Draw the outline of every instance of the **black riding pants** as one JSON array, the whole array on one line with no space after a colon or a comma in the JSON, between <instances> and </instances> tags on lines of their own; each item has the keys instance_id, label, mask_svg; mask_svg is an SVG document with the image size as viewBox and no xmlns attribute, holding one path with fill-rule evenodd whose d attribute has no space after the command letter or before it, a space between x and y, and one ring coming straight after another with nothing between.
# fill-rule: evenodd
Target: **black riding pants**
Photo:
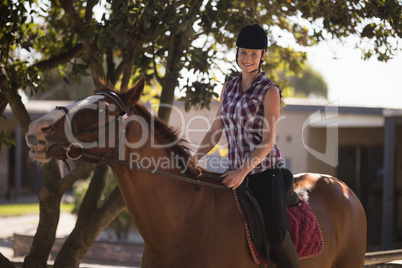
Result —
<instances>
[{"instance_id":1,"label":"black riding pants","mask_svg":"<svg viewBox=\"0 0 402 268\"><path fill-rule=\"evenodd\" d=\"M288 222L285 204L285 191L282 174L281 170L275 169L268 169L263 172L251 175L248 175L248 185L260 206L264 217L268 239L271 245L275 247L281 244L285 236Z\"/></svg>"}]
</instances>

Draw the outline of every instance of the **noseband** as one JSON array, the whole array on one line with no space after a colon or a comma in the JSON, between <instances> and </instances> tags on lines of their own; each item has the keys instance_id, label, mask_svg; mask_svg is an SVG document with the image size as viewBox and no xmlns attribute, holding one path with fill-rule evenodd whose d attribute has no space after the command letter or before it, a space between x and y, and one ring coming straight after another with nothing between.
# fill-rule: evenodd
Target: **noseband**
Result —
<instances>
[{"instance_id":1,"label":"noseband","mask_svg":"<svg viewBox=\"0 0 402 268\"><path fill-rule=\"evenodd\" d=\"M119 115L115 120L108 123L101 127L100 126L91 130L84 131L78 132L76 127L72 119L72 116L68 108L63 106L56 106L56 109L62 111L63 113L70 131L73 137L77 137L94 133L99 132L99 130L103 128L107 128L113 124L119 124L119 122L124 120L127 116L129 110L123 101L116 93L109 91L105 90L101 90L94 95L102 95L110 97L117 105L121 111ZM61 147L66 151L66 157L71 160L76 160L80 159L83 155L82 153L76 157L71 156L70 153L73 148L80 148L83 153L84 148L82 144L76 142L66 146Z\"/></svg>"},{"instance_id":2,"label":"noseband","mask_svg":"<svg viewBox=\"0 0 402 268\"><path fill-rule=\"evenodd\" d=\"M95 133L95 132L99 130L99 127L92 130L78 132L75 125L72 120L72 116L70 112L67 107L61 106L56 106L55 109L63 111L64 114L71 132L74 136L78 136ZM109 97L113 99L121 110L120 116L122 116L127 115L128 111L129 111L125 104L119 96L115 93L110 91L103 90L98 92L94 95L104 95ZM102 127L105 128L107 127L111 124L109 123Z\"/></svg>"}]
</instances>

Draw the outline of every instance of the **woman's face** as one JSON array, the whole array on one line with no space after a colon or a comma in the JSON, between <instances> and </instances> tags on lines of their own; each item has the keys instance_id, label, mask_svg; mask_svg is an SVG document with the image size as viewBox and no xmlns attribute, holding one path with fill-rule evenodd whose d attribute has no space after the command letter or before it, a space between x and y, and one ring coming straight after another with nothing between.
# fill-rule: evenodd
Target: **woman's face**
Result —
<instances>
[{"instance_id":1,"label":"woman's face","mask_svg":"<svg viewBox=\"0 0 402 268\"><path fill-rule=\"evenodd\" d=\"M239 48L238 59L238 63L243 72L251 72L255 70L258 70L261 59L262 60L265 58L266 52L262 52L262 50L258 50L250 49Z\"/></svg>"}]
</instances>

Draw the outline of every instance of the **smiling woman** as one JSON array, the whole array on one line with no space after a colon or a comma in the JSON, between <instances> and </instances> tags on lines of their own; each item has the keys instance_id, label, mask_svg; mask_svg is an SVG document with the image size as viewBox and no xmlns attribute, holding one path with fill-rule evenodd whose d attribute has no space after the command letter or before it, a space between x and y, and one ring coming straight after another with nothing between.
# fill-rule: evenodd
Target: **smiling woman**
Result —
<instances>
[{"instance_id":1,"label":"smiling woman","mask_svg":"<svg viewBox=\"0 0 402 268\"><path fill-rule=\"evenodd\" d=\"M228 153L229 165L223 176L223 183L234 190L241 185L247 186L255 197L264 217L264 223L267 233L264 238L269 242L279 267L296 268L300 267L298 255L288 230L288 219L286 214L284 178L283 176L284 164L281 153L276 143L276 136L280 114L281 90L273 81L268 78L265 72L261 72L261 65L267 53L268 43L267 34L261 26L255 24L244 27L238 35L236 44L237 48L237 54L236 61L241 70L241 74L225 84L223 88L218 111L211 128L204 138L196 154L197 158L202 157L211 150L218 140L211 141L212 134L225 130L228 143Z\"/></svg>"}]
</instances>

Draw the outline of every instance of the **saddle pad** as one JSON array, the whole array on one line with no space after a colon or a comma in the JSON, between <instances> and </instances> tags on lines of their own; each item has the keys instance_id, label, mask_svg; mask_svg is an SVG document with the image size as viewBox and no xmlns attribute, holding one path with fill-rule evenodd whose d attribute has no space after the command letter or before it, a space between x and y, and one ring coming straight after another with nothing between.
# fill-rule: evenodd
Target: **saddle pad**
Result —
<instances>
[{"instance_id":1,"label":"saddle pad","mask_svg":"<svg viewBox=\"0 0 402 268\"><path fill-rule=\"evenodd\" d=\"M314 213L310 206L301 197L298 205L287 209L287 213L290 227L290 231L292 240L298 253L299 259L306 259L314 257L320 254L324 248L324 244L322 236L321 229Z\"/></svg>"},{"instance_id":2,"label":"saddle pad","mask_svg":"<svg viewBox=\"0 0 402 268\"><path fill-rule=\"evenodd\" d=\"M314 257L318 255L323 251L324 245L321 230L318 222L312 209L301 197L298 205L288 208L287 212L290 228L291 237L294 244L300 260ZM258 252L251 238L250 232L247 221L247 217L239 202L236 191L233 191L237 206L243 219L245 227L247 240L253 259L257 265L269 266L269 262L261 257Z\"/></svg>"}]
</instances>

